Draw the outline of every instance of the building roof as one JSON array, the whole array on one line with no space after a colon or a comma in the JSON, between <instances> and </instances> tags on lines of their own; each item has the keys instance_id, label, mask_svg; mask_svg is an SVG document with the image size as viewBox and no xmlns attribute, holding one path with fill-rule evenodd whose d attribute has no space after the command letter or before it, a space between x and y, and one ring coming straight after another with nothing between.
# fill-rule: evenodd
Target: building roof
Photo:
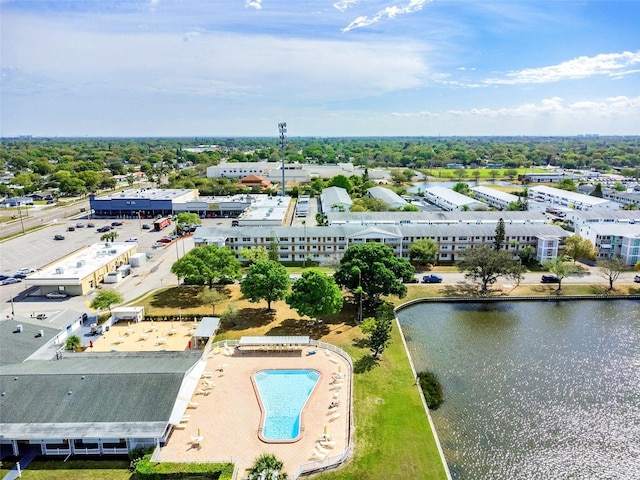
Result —
<instances>
[{"instance_id":1,"label":"building roof","mask_svg":"<svg viewBox=\"0 0 640 480\"><path fill-rule=\"evenodd\" d=\"M373 187L367 190L367 192L370 196L378 199L383 201L392 206L395 205L404 205L409 203L397 194L390 189L377 186L379 187Z\"/></svg>"},{"instance_id":2,"label":"building roof","mask_svg":"<svg viewBox=\"0 0 640 480\"><path fill-rule=\"evenodd\" d=\"M485 223L496 224L501 217L507 223L547 223L546 216L541 212L504 211L500 212L494 211L423 211L419 212L327 212L328 224L355 223L379 223L400 224L419 223L430 224Z\"/></svg>"},{"instance_id":3,"label":"building roof","mask_svg":"<svg viewBox=\"0 0 640 480\"><path fill-rule=\"evenodd\" d=\"M9 319L5 320L0 320L0 366L3 366L4 373L4 366L23 362L34 353L41 348L45 346L59 333L58 329L28 323L18 320ZM22 332L17 331L18 325L22 325ZM38 335L41 330L43 335Z\"/></svg>"},{"instance_id":4,"label":"building roof","mask_svg":"<svg viewBox=\"0 0 640 480\"><path fill-rule=\"evenodd\" d=\"M517 202L519 197L517 196L494 188L482 186L471 187L470 190L481 193L488 196L495 198L508 203L513 202Z\"/></svg>"},{"instance_id":5,"label":"building roof","mask_svg":"<svg viewBox=\"0 0 640 480\"><path fill-rule=\"evenodd\" d=\"M32 274L25 279L25 283L33 285L41 285L49 283L55 285L63 281L68 284L71 283L80 284L82 279L88 276L100 268L105 266L128 251L134 252L137 248L136 242L116 242L110 243L100 242L80 249L56 262L50 264L44 268Z\"/></svg>"},{"instance_id":6,"label":"building roof","mask_svg":"<svg viewBox=\"0 0 640 480\"><path fill-rule=\"evenodd\" d=\"M138 199L159 200L174 200L182 198L193 197L197 196L197 190L191 189L158 189L152 188L150 189L128 189L98 197L96 197L96 200L115 200L130 199L134 200Z\"/></svg>"},{"instance_id":7,"label":"building roof","mask_svg":"<svg viewBox=\"0 0 640 480\"><path fill-rule=\"evenodd\" d=\"M0 430L5 437L23 439L96 437L160 437L165 430L186 372L198 362L201 352L188 352L110 353L106 354L68 354L60 360L41 361L37 360L3 366L0 378L0 408L2 415Z\"/></svg>"},{"instance_id":8,"label":"building roof","mask_svg":"<svg viewBox=\"0 0 640 480\"><path fill-rule=\"evenodd\" d=\"M353 204L353 202L348 193L346 189L334 186L323 189L321 195L321 199L323 210L328 210L334 205L344 205L349 206Z\"/></svg>"},{"instance_id":9,"label":"building roof","mask_svg":"<svg viewBox=\"0 0 640 480\"><path fill-rule=\"evenodd\" d=\"M603 198L595 197L578 193L541 185L528 188L531 196L531 192L540 192L545 194L567 199L572 202L588 205L598 205L611 202L612 201Z\"/></svg>"},{"instance_id":10,"label":"building roof","mask_svg":"<svg viewBox=\"0 0 640 480\"><path fill-rule=\"evenodd\" d=\"M640 237L640 223L589 223L580 227L582 228L588 228L598 235L603 236L610 236L623 237L627 236L634 237Z\"/></svg>"},{"instance_id":11,"label":"building roof","mask_svg":"<svg viewBox=\"0 0 640 480\"><path fill-rule=\"evenodd\" d=\"M475 204L483 204L475 199L459 193L451 189L445 187L439 186L434 186L423 189L426 196L433 195L434 197L438 197L458 207L466 205Z\"/></svg>"}]
</instances>

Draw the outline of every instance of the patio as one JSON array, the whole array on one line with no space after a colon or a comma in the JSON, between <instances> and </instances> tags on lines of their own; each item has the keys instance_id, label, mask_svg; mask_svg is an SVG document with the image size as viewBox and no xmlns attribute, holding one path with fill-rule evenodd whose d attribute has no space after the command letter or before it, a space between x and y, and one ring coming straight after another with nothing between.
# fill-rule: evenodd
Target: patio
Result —
<instances>
[{"instance_id":1,"label":"patio","mask_svg":"<svg viewBox=\"0 0 640 480\"><path fill-rule=\"evenodd\" d=\"M245 351L229 348L217 348L210 353L203 375L190 402L180 426L173 431L166 445L159 454L158 461L190 462L232 461L238 465L239 478L244 478L246 469L250 468L261 453L273 453L284 462L286 472L291 474L302 465L321 460L313 456L317 443L326 431L331 440L325 444L327 458L321 461L326 467L328 458L341 455L349 444L351 392L350 367L346 360L335 353L316 347L308 346L302 349L287 351ZM258 434L261 418L261 411L251 379L252 375L262 369L314 369L320 372L321 376L304 409L302 417L303 434L300 440L292 443L268 443L260 440ZM335 375L339 371L342 378L340 385L336 385ZM332 402L338 402L339 406L329 409Z\"/></svg>"}]
</instances>

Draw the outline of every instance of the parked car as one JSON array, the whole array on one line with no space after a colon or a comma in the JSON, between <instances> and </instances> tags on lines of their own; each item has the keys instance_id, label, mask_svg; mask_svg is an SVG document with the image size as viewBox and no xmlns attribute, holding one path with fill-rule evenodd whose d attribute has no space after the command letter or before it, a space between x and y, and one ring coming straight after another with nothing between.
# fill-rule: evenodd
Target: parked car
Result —
<instances>
[{"instance_id":1,"label":"parked car","mask_svg":"<svg viewBox=\"0 0 640 480\"><path fill-rule=\"evenodd\" d=\"M0 274L0 281L2 281L8 278L10 278L9 276L2 274Z\"/></svg>"},{"instance_id":2,"label":"parked car","mask_svg":"<svg viewBox=\"0 0 640 480\"><path fill-rule=\"evenodd\" d=\"M154 249L163 247L167 244L163 243L155 242L157 243L152 244L152 248Z\"/></svg>"},{"instance_id":3,"label":"parked car","mask_svg":"<svg viewBox=\"0 0 640 480\"><path fill-rule=\"evenodd\" d=\"M640 275L635 275L634 280L634 282L639 283L640 283Z\"/></svg>"},{"instance_id":4,"label":"parked car","mask_svg":"<svg viewBox=\"0 0 640 480\"><path fill-rule=\"evenodd\" d=\"M164 237L156 241L159 243L171 243L173 241L172 239L167 237Z\"/></svg>"},{"instance_id":5,"label":"parked car","mask_svg":"<svg viewBox=\"0 0 640 480\"><path fill-rule=\"evenodd\" d=\"M65 238L65 236L61 234L57 234L53 237L55 241L56 240L64 240Z\"/></svg>"},{"instance_id":6,"label":"parked car","mask_svg":"<svg viewBox=\"0 0 640 480\"><path fill-rule=\"evenodd\" d=\"M75 227L71 226L70 225L67 229L67 231L72 232L70 231L75 231Z\"/></svg>"},{"instance_id":7,"label":"parked car","mask_svg":"<svg viewBox=\"0 0 640 480\"><path fill-rule=\"evenodd\" d=\"M115 221L111 223L112 228L113 227L122 226L123 224L123 223L119 221Z\"/></svg>"},{"instance_id":8,"label":"parked car","mask_svg":"<svg viewBox=\"0 0 640 480\"><path fill-rule=\"evenodd\" d=\"M138 238L136 237L131 237L124 241L129 242L138 242Z\"/></svg>"},{"instance_id":9,"label":"parked car","mask_svg":"<svg viewBox=\"0 0 640 480\"><path fill-rule=\"evenodd\" d=\"M146 224L142 224L142 229L146 230L150 230L151 228L151 226L150 225L145 223Z\"/></svg>"},{"instance_id":10,"label":"parked car","mask_svg":"<svg viewBox=\"0 0 640 480\"><path fill-rule=\"evenodd\" d=\"M47 318L47 315L44 313L38 313L36 316L37 319L39 320L43 320Z\"/></svg>"},{"instance_id":11,"label":"parked car","mask_svg":"<svg viewBox=\"0 0 640 480\"><path fill-rule=\"evenodd\" d=\"M410 279L406 282L404 283L419 283L419 280L416 278L414 277Z\"/></svg>"},{"instance_id":12,"label":"parked car","mask_svg":"<svg viewBox=\"0 0 640 480\"><path fill-rule=\"evenodd\" d=\"M550 274L546 274L541 276L541 283L558 283L560 282L559 278L555 275Z\"/></svg>"},{"instance_id":13,"label":"parked car","mask_svg":"<svg viewBox=\"0 0 640 480\"><path fill-rule=\"evenodd\" d=\"M90 222L88 223L87 224L87 228L94 228L95 226L95 224L91 222Z\"/></svg>"},{"instance_id":14,"label":"parked car","mask_svg":"<svg viewBox=\"0 0 640 480\"><path fill-rule=\"evenodd\" d=\"M2 285L6 285L13 284L21 282L21 279L13 277L9 277L1 282Z\"/></svg>"},{"instance_id":15,"label":"parked car","mask_svg":"<svg viewBox=\"0 0 640 480\"><path fill-rule=\"evenodd\" d=\"M34 273L36 270L32 268L20 268L16 273L20 274L21 273L29 274L30 273Z\"/></svg>"},{"instance_id":16,"label":"parked car","mask_svg":"<svg viewBox=\"0 0 640 480\"><path fill-rule=\"evenodd\" d=\"M422 283L441 283L442 281L442 277L434 274L429 274L431 275L426 275L422 277Z\"/></svg>"},{"instance_id":17,"label":"parked car","mask_svg":"<svg viewBox=\"0 0 640 480\"><path fill-rule=\"evenodd\" d=\"M51 292L47 294L46 293L46 298L53 299L59 299L66 298L68 295L66 293L60 292Z\"/></svg>"},{"instance_id":18,"label":"parked car","mask_svg":"<svg viewBox=\"0 0 640 480\"><path fill-rule=\"evenodd\" d=\"M113 228L110 226L108 224L97 229L96 231L100 233L104 233L109 231Z\"/></svg>"},{"instance_id":19,"label":"parked car","mask_svg":"<svg viewBox=\"0 0 640 480\"><path fill-rule=\"evenodd\" d=\"M76 228L84 228L85 226L85 224L81 222L79 222L76 224Z\"/></svg>"},{"instance_id":20,"label":"parked car","mask_svg":"<svg viewBox=\"0 0 640 480\"><path fill-rule=\"evenodd\" d=\"M17 279L23 279L27 278L28 274L26 273L16 273L13 277Z\"/></svg>"}]
</instances>

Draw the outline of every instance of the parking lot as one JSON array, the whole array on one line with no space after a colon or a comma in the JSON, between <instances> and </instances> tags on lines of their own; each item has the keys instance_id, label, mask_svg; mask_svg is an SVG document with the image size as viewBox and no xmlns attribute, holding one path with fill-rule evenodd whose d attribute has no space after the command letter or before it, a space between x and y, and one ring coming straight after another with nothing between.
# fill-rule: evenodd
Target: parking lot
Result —
<instances>
[{"instance_id":1,"label":"parking lot","mask_svg":"<svg viewBox=\"0 0 640 480\"><path fill-rule=\"evenodd\" d=\"M158 240L172 232L173 226L166 228L160 232L142 229L145 220L131 219L89 219L85 217L78 217L62 223L52 222L40 229L11 239L0 244L0 273L12 277L19 269L26 268L40 269L83 247L100 241L101 233L97 232L98 228L116 221L123 224L113 228L118 234L116 241L124 241L135 238L138 244L138 252L148 252L153 256L139 268L134 269L133 274L112 286L125 296L125 300L136 298L150 290L178 283L177 279L170 271L171 265L179 258L193 248L193 237L185 237L157 248L152 247ZM34 312L50 312L65 309L86 310L94 295L61 299L49 299L41 297L29 297L30 287L23 282L0 286L0 315L6 319L12 312L28 315ZM208 226L230 226L231 219L204 219L202 224ZM55 235L63 235L65 240L54 240ZM87 228L88 223L94 223L94 228ZM77 228L77 223L83 223L84 227ZM74 227L75 231L67 231L70 226ZM153 220L146 220L151 226Z\"/></svg>"}]
</instances>

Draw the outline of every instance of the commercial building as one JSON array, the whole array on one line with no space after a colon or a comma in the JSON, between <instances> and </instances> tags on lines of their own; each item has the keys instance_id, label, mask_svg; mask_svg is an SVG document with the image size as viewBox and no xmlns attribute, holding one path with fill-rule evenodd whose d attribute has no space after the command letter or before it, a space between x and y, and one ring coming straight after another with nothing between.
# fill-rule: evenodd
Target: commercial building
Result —
<instances>
[{"instance_id":1,"label":"commercial building","mask_svg":"<svg viewBox=\"0 0 640 480\"><path fill-rule=\"evenodd\" d=\"M377 242L385 244L392 248L396 256L409 258L409 245L418 240L428 238L434 240L439 245L439 253L438 257L441 262L452 262L456 260L458 253L472 246L494 243L495 225L479 224L457 224L455 225L386 225L382 226L338 225L323 227L294 226L290 227L274 227L269 229L248 227L222 228L218 227L201 227L196 230L194 240L196 246L213 245L230 248L239 259L239 252L244 248L260 247L269 248L274 239L277 243L279 260L285 262L299 262L309 259L321 262L337 262L350 245L371 242ZM571 234L558 226L536 224L532 225L514 224L506 228L505 244L515 254L531 244L536 250L540 262L556 257L562 239Z\"/></svg>"},{"instance_id":2,"label":"commercial building","mask_svg":"<svg viewBox=\"0 0 640 480\"><path fill-rule=\"evenodd\" d=\"M558 183L564 180L569 179L576 181L579 177L578 176L564 173L552 172L547 173L528 173L522 174L518 176L518 180L526 184L549 183Z\"/></svg>"},{"instance_id":3,"label":"commercial building","mask_svg":"<svg viewBox=\"0 0 640 480\"><path fill-rule=\"evenodd\" d=\"M325 214L332 212L348 212L353 204L353 201L350 197L346 189L334 186L323 189L320 196L322 212Z\"/></svg>"},{"instance_id":4,"label":"commercial building","mask_svg":"<svg viewBox=\"0 0 640 480\"><path fill-rule=\"evenodd\" d=\"M152 218L158 215L164 216L174 213L174 204L186 202L197 197L199 192L195 189L130 189L99 197L93 194L89 196L91 208L96 216L118 217L122 216Z\"/></svg>"},{"instance_id":5,"label":"commercial building","mask_svg":"<svg viewBox=\"0 0 640 480\"><path fill-rule=\"evenodd\" d=\"M395 209L401 209L409 203L400 196L391 190L387 188L381 187L373 187L367 190L367 195L373 198L383 201L388 204L390 208Z\"/></svg>"},{"instance_id":6,"label":"commercial building","mask_svg":"<svg viewBox=\"0 0 640 480\"><path fill-rule=\"evenodd\" d=\"M435 186L424 189L424 198L431 203L447 211L481 210L483 209L487 209L487 205L472 198L454 191L451 189L439 186Z\"/></svg>"},{"instance_id":7,"label":"commercial building","mask_svg":"<svg viewBox=\"0 0 640 480\"><path fill-rule=\"evenodd\" d=\"M120 266L128 264L131 256L137 252L137 242L120 242L108 243L102 242L84 247L28 276L24 281L28 285L34 286L38 288L36 295L45 295L52 292L61 292L73 296L84 295L92 291L105 280L106 276L112 272L116 272Z\"/></svg>"},{"instance_id":8,"label":"commercial building","mask_svg":"<svg viewBox=\"0 0 640 480\"><path fill-rule=\"evenodd\" d=\"M497 209L504 210L512 203L518 203L519 197L515 195L492 188L483 186L476 186L469 189L474 193L476 198L481 200L490 206Z\"/></svg>"},{"instance_id":9,"label":"commercial building","mask_svg":"<svg viewBox=\"0 0 640 480\"><path fill-rule=\"evenodd\" d=\"M568 208L568 209L589 211L590 210L620 210L620 204L606 199L595 197L546 186L535 186L528 189L528 195L530 200L544 204L548 207Z\"/></svg>"},{"instance_id":10,"label":"commercial building","mask_svg":"<svg viewBox=\"0 0 640 480\"><path fill-rule=\"evenodd\" d=\"M291 197L275 197L261 196L239 215L234 221L234 225L242 226L267 227L284 225L287 219L291 217L291 209L294 207L291 201Z\"/></svg>"},{"instance_id":11,"label":"commercial building","mask_svg":"<svg viewBox=\"0 0 640 480\"><path fill-rule=\"evenodd\" d=\"M259 175L272 182L279 183L282 181L282 171L280 162L244 162L240 163L222 163L218 165L208 167L206 174L208 178L240 178L250 175ZM288 163L285 166L285 181L292 181L295 183L309 182L315 178L331 178L337 175L342 174L348 176L355 174L361 175L362 171L356 170L353 164L349 163L325 164L310 164Z\"/></svg>"}]
</instances>

